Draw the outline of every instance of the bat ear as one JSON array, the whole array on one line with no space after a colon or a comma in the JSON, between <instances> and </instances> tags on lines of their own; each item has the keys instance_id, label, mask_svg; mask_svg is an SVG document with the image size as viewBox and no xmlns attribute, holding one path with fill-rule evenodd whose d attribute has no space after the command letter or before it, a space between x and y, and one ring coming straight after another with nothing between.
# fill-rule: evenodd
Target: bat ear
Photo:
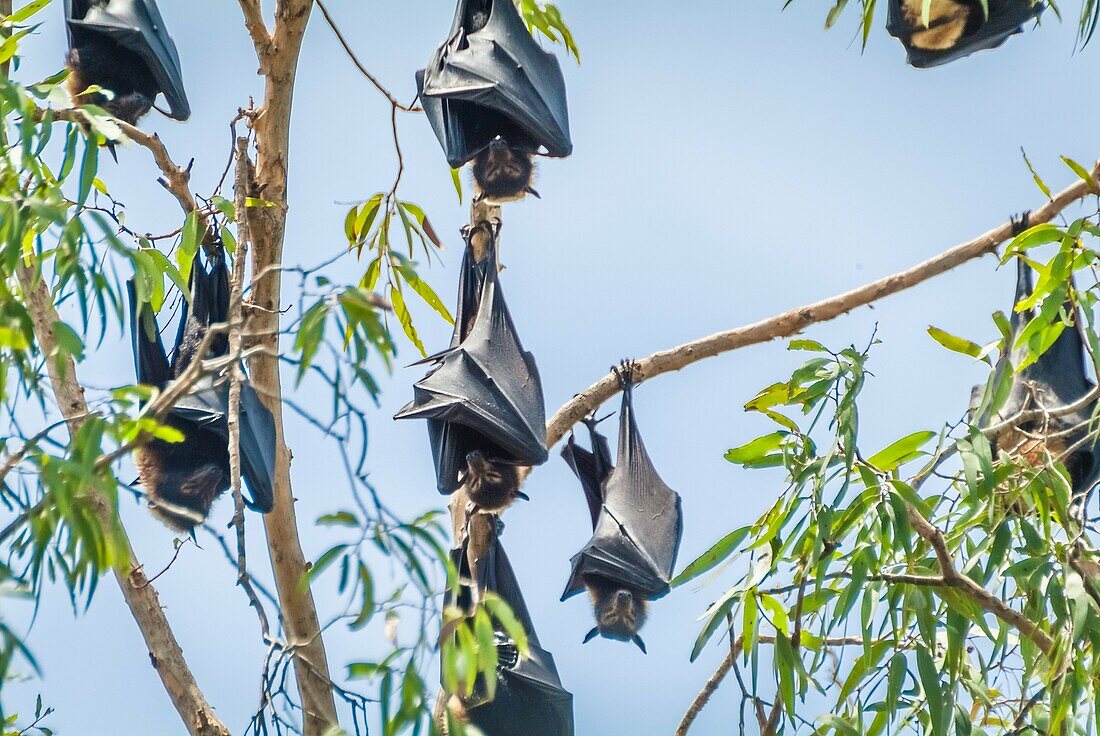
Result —
<instances>
[{"instance_id":1,"label":"bat ear","mask_svg":"<svg viewBox=\"0 0 1100 736\"><path fill-rule=\"evenodd\" d=\"M635 634L632 639L633 643L641 650L643 654L647 654L647 650L644 642L640 635Z\"/></svg>"},{"instance_id":2,"label":"bat ear","mask_svg":"<svg viewBox=\"0 0 1100 736\"><path fill-rule=\"evenodd\" d=\"M541 200L541 195L533 188L529 186L525 188L525 193L532 195L537 198Z\"/></svg>"},{"instance_id":3,"label":"bat ear","mask_svg":"<svg viewBox=\"0 0 1100 736\"><path fill-rule=\"evenodd\" d=\"M530 497L525 493L521 491L516 491L516 497L525 501L530 501Z\"/></svg>"},{"instance_id":4,"label":"bat ear","mask_svg":"<svg viewBox=\"0 0 1100 736\"><path fill-rule=\"evenodd\" d=\"M586 635L583 641L586 644L599 635L598 627L593 627Z\"/></svg>"}]
</instances>

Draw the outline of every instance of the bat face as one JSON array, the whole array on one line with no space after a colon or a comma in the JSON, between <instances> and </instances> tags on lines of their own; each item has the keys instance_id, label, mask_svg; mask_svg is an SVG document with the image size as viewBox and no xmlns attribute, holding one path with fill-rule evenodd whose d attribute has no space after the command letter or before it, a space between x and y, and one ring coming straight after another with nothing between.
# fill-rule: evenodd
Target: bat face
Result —
<instances>
[{"instance_id":1,"label":"bat face","mask_svg":"<svg viewBox=\"0 0 1100 736\"><path fill-rule=\"evenodd\" d=\"M475 158L473 169L474 179L484 198L492 204L496 204L521 199L530 191L534 176L534 162L532 153L513 147L502 137L498 136L484 149Z\"/></svg>"},{"instance_id":2,"label":"bat face","mask_svg":"<svg viewBox=\"0 0 1100 736\"><path fill-rule=\"evenodd\" d=\"M982 24L981 8L972 8L967 4L953 0L932 0L930 8L927 27L922 20L923 0L904 0L902 9L905 22L911 30L910 42L915 48L935 50L944 50L953 48L963 36L973 32Z\"/></svg>"},{"instance_id":3,"label":"bat face","mask_svg":"<svg viewBox=\"0 0 1100 736\"><path fill-rule=\"evenodd\" d=\"M513 503L517 496L520 480L517 467L506 463L494 462L478 449L466 454L467 467L462 480L468 496L482 510L490 512L502 511Z\"/></svg>"},{"instance_id":4,"label":"bat face","mask_svg":"<svg viewBox=\"0 0 1100 736\"><path fill-rule=\"evenodd\" d=\"M584 581L593 602L594 612L599 633L606 637L626 641L632 640L644 624L647 616L647 600L641 592L632 590L607 579L596 576L588 576Z\"/></svg>"},{"instance_id":5,"label":"bat face","mask_svg":"<svg viewBox=\"0 0 1100 736\"><path fill-rule=\"evenodd\" d=\"M228 450L225 441L212 432L198 428L191 423L169 416L164 422L184 434L184 442L170 443L155 439L136 451L134 457L140 479L148 497L150 511L173 530L186 533L205 520L214 502L230 485Z\"/></svg>"}]
</instances>

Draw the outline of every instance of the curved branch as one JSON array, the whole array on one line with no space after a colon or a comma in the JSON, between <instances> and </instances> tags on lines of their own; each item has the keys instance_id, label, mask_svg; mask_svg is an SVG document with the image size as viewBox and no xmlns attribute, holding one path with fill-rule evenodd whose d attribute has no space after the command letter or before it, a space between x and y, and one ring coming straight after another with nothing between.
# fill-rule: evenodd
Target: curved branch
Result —
<instances>
[{"instance_id":1,"label":"curved branch","mask_svg":"<svg viewBox=\"0 0 1100 736\"><path fill-rule=\"evenodd\" d=\"M334 33L347 55L360 72L388 101L394 109L412 113L423 112L423 108L415 105L405 105L399 102L396 98L365 66L359 59L330 14L322 0L314 0L321 12L326 22Z\"/></svg>"},{"instance_id":2,"label":"curved branch","mask_svg":"<svg viewBox=\"0 0 1100 736\"><path fill-rule=\"evenodd\" d=\"M832 320L852 310L912 287L970 261L995 251L997 247L1013 237L1013 224L1009 222L912 267L840 295L790 310L758 322L719 333L657 353L638 361L636 372L643 380L665 373L679 370L698 361L744 347L794 335L811 325ZM547 424L548 445L552 446L561 440L569 429L620 391L618 381L612 373L577 395L558 410ZM1094 187L1082 179L1058 193L1029 216L1032 225L1049 222L1070 205L1091 194L1100 194ZM1100 160L1090 172L1094 180L1100 176Z\"/></svg>"},{"instance_id":3,"label":"curved branch","mask_svg":"<svg viewBox=\"0 0 1100 736\"><path fill-rule=\"evenodd\" d=\"M726 656L689 707L675 731L675 736L686 736L696 718L707 704L712 696L731 669L736 658L740 656L743 646L743 637L738 637Z\"/></svg>"},{"instance_id":4,"label":"curved branch","mask_svg":"<svg viewBox=\"0 0 1100 736\"><path fill-rule=\"evenodd\" d=\"M114 571L117 582L147 645L150 659L187 730L193 736L229 736L229 731L219 720L196 683L163 610L156 591L149 583L137 559L114 507L101 495L93 494L86 498L105 531L114 531L127 558ZM32 268L24 266L18 269L18 276L39 347L44 355L54 355L57 343L53 325L59 321L52 297L45 283ZM83 390L77 378L75 363L70 355L62 359L45 361L57 403L67 421L71 434L75 434L89 413Z\"/></svg>"}]
</instances>

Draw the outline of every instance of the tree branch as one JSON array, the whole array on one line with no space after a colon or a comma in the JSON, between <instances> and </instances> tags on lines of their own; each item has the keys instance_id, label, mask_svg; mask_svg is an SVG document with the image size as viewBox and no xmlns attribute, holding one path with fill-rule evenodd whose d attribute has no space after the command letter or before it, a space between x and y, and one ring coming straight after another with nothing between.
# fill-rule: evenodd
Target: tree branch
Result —
<instances>
[{"instance_id":1,"label":"tree branch","mask_svg":"<svg viewBox=\"0 0 1100 736\"><path fill-rule=\"evenodd\" d=\"M736 641L711 677L710 677L685 713L675 732L675 736L686 736L691 726L697 717L733 666L735 659L741 655L743 647L743 637L738 637Z\"/></svg>"},{"instance_id":2,"label":"tree branch","mask_svg":"<svg viewBox=\"0 0 1100 736\"><path fill-rule=\"evenodd\" d=\"M903 574L899 575L882 574L881 579L890 583L955 589L969 598L981 608L1012 626L1029 639L1045 654L1051 654L1055 641L1033 621L1010 607L1001 599L991 594L967 576L958 572L947 548L942 532L932 524L915 508L907 503L908 517L914 529L934 550L941 572L942 577Z\"/></svg>"},{"instance_id":3,"label":"tree branch","mask_svg":"<svg viewBox=\"0 0 1100 736\"><path fill-rule=\"evenodd\" d=\"M251 261L252 283L251 302L256 308L250 315L266 351L251 362L251 382L275 419L276 437L275 508L264 516L265 531L288 644L293 648L295 673L302 704L304 736L320 736L338 724L334 695L320 624L311 589L300 584L308 569L299 538L290 473L291 454L285 443L278 355L278 330L281 302L281 263L286 222L291 114L295 79L302 41L312 6L312 0L278 0L269 47L252 33L265 81L264 103L258 113L248 117L257 141L255 195L277 205L248 212L252 256ZM241 0L247 26L256 19L250 8L257 0Z\"/></svg>"},{"instance_id":4,"label":"tree branch","mask_svg":"<svg viewBox=\"0 0 1100 736\"><path fill-rule=\"evenodd\" d=\"M228 410L229 451L231 486L235 509L230 526L235 527L237 540L237 583L245 592L251 606L255 609L264 642L270 644L270 625L263 605L252 586L247 567L245 525L245 505L241 488L240 433L240 398L244 374L239 359L231 366ZM235 157L237 166L234 189L237 218L237 248L234 258L233 276L231 285L229 322L233 326L229 335L230 355L239 356L242 350L241 326L243 322L243 291L249 239L247 196L252 175L248 149L248 137L239 137L235 145Z\"/></svg>"},{"instance_id":5,"label":"tree branch","mask_svg":"<svg viewBox=\"0 0 1100 736\"><path fill-rule=\"evenodd\" d=\"M639 361L636 373L643 380L665 373L679 370L701 360L748 346L796 334L811 325L832 320L850 311L912 287L979 257L995 252L996 248L1014 236L1013 224L1009 222L912 267L840 295L790 310L758 322L723 332L653 354ZM620 391L618 381L611 373L577 395L558 410L548 423L548 445L552 446L561 440L570 428ZM1098 192L1083 181L1078 181L1057 194L1030 215L1031 225L1049 222L1071 204ZM1093 178L1100 177L1100 160L1091 171Z\"/></svg>"},{"instance_id":6,"label":"tree branch","mask_svg":"<svg viewBox=\"0 0 1100 736\"><path fill-rule=\"evenodd\" d=\"M114 568L115 578L147 645L150 659L187 730L193 736L229 736L229 731L219 720L196 683L162 608L156 590L150 585L137 559L114 507L97 493L86 498L105 530L113 529L126 556L125 564ZM57 403L69 426L70 434L74 435L88 414L83 388L78 381L75 364L71 356L61 353L63 360L54 359L58 346L53 325L60 321L47 285L32 268L19 266L18 275L39 347L47 358L46 362Z\"/></svg>"},{"instance_id":7,"label":"tree branch","mask_svg":"<svg viewBox=\"0 0 1100 736\"><path fill-rule=\"evenodd\" d=\"M270 52L272 39L262 15L260 0L239 0L244 18L244 23L254 45L260 65L260 73L265 74L267 57Z\"/></svg>"}]
</instances>

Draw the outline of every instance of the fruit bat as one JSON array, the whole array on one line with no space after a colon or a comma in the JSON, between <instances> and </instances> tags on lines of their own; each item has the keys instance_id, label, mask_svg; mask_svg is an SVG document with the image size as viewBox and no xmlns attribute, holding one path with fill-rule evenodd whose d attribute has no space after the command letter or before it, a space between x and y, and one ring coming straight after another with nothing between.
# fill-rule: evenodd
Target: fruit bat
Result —
<instances>
[{"instance_id":1,"label":"fruit bat","mask_svg":"<svg viewBox=\"0 0 1100 736\"><path fill-rule=\"evenodd\" d=\"M159 93L164 93L170 109L169 117L179 120L189 119L190 110L183 82L178 54L154 0L64 0L69 46L67 63L71 73L67 84L76 104L92 103L100 106L113 115L133 125L152 108ZM102 93L81 94L94 84L114 94L110 99Z\"/></svg>"},{"instance_id":2,"label":"fruit bat","mask_svg":"<svg viewBox=\"0 0 1100 736\"><path fill-rule=\"evenodd\" d=\"M542 50L528 31L512 0L460 0L448 38L434 53L426 68L416 73L418 91L426 115L453 169L475 160L474 175L483 197L495 203L517 199L532 191L534 154L565 158L572 153L564 79L556 57Z\"/></svg>"},{"instance_id":3,"label":"fruit bat","mask_svg":"<svg viewBox=\"0 0 1100 736\"><path fill-rule=\"evenodd\" d=\"M888 12L887 31L901 41L906 50L908 63L917 68L928 68L944 64L964 57L976 51L999 47L1011 36L1021 32L1023 24L1038 17L1046 7L1041 0L988 0L988 17L981 0L931 0L927 25L923 19L924 0L890 0Z\"/></svg>"},{"instance_id":4,"label":"fruit bat","mask_svg":"<svg viewBox=\"0 0 1100 736\"><path fill-rule=\"evenodd\" d=\"M990 438L995 456L999 450L1039 467L1046 465L1049 458L1062 462L1068 472L1074 497L1080 499L1100 478L1097 438L1089 436L1090 430L1096 431L1091 421L1097 403L1095 399L1072 412L1058 411L1065 407L1077 403L1096 389L1086 374L1087 357L1084 346L1082 315L1070 301L1064 309L1072 316L1073 324L1067 325L1051 346L1034 362L1014 376L1007 400L995 415L978 418L978 426L983 429L1002 424L1023 412L1041 410L1058 412L1026 420L1002 430L995 436ZM995 368L995 386L1003 372L1013 370L1013 365L1020 365L1027 356L1027 346L1013 347L1019 335L1035 315L1034 308L1011 313L1008 347ZM1014 304L1031 296L1033 289L1032 268L1022 259L1018 259L1017 285ZM980 401L985 387L975 386L973 396Z\"/></svg>"},{"instance_id":5,"label":"fruit bat","mask_svg":"<svg viewBox=\"0 0 1100 736\"><path fill-rule=\"evenodd\" d=\"M597 431L594 420L587 421L593 449L589 452L578 446L572 436L561 453L581 482L592 517L593 535L585 547L571 559L572 570L562 601L587 588L593 602L597 625L586 636L585 643L596 636L634 642L645 653L645 645L638 633L647 616L647 602L667 594L682 534L681 497L663 482L654 468L639 434L633 408L633 369L626 362L617 370L623 394L620 416L618 456L612 468L608 443Z\"/></svg>"},{"instance_id":6,"label":"fruit bat","mask_svg":"<svg viewBox=\"0 0 1100 736\"><path fill-rule=\"evenodd\" d=\"M230 487L228 415L230 380L220 375L201 376L190 391L170 409L161 421L183 434L183 442L173 443L154 438L137 449L133 457L148 498L150 511L172 529L186 533L205 520L215 500ZM209 356L196 355L209 325L227 322L229 307L229 281L224 255L219 246L210 259L210 270L205 269L196 253L190 276L190 305L185 301L171 362L166 355L154 315L138 301L133 280L128 281L133 346L138 383L163 388L183 373L193 361L228 354L228 338L221 334L213 339ZM247 381L240 386L239 445L242 474L252 498L246 502L251 509L267 514L273 507L276 437L273 416Z\"/></svg>"},{"instance_id":7,"label":"fruit bat","mask_svg":"<svg viewBox=\"0 0 1100 736\"><path fill-rule=\"evenodd\" d=\"M544 398L534 357L523 349L499 286L495 248L491 243L487 257L478 264L468 243L461 267L458 304L451 347L423 361L436 363L427 376L415 384L413 401L396 414L394 419L427 418L439 492L448 495L464 483L472 501L486 511L498 511L520 496L518 466L534 466L547 460Z\"/></svg>"},{"instance_id":8,"label":"fruit bat","mask_svg":"<svg viewBox=\"0 0 1100 736\"><path fill-rule=\"evenodd\" d=\"M497 687L493 700L488 701L483 682L476 685L473 698L465 700L463 719L482 730L488 736L572 736L574 732L572 695L563 688L551 654L541 647L516 577L499 539L495 535L487 556L479 561L477 583L480 590L494 592L508 604L517 620L525 629L528 639L528 655L521 658L515 644L500 627L495 636L498 649ZM462 579L471 579L465 542L462 547L451 551L452 559ZM471 596L468 586L460 590L457 603L460 607L469 608ZM449 592L447 604L452 605L456 603L454 595Z\"/></svg>"}]
</instances>

